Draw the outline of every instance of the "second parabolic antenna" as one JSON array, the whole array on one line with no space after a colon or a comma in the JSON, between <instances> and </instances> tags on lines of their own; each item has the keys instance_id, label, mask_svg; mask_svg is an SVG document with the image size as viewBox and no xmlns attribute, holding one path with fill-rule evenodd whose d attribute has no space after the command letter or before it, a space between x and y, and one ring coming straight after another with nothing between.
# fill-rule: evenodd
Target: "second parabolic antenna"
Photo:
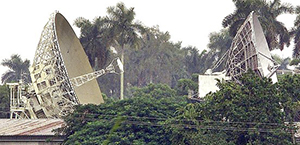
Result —
<instances>
[{"instance_id":1,"label":"second parabolic antenna","mask_svg":"<svg viewBox=\"0 0 300 145\"><path fill-rule=\"evenodd\" d=\"M34 109L38 118L45 117L56 117L63 116L70 112L73 106L79 104L89 104L87 103L97 104L104 103L99 86L95 79L86 82L78 87L72 85L71 78L94 72L91 66L80 42L72 28L68 22L61 13L54 12L45 26L40 39L35 55L32 66L30 68L30 72L32 80L32 87L33 87L37 97L33 100L35 104L40 104L39 106L35 106ZM83 80L89 78L83 78Z\"/></svg>"},{"instance_id":2,"label":"second parabolic antenna","mask_svg":"<svg viewBox=\"0 0 300 145\"><path fill-rule=\"evenodd\" d=\"M248 17L238 31L232 42L231 47L228 54L228 59L226 63L227 72L227 76L231 77L232 80L237 81L248 69L252 69L258 76L263 77L271 78L274 83L277 82L277 77L275 73L279 65L275 65L275 61L272 59L270 51L264 33L257 16L254 12L251 12Z\"/></svg>"},{"instance_id":3,"label":"second parabolic antenna","mask_svg":"<svg viewBox=\"0 0 300 145\"><path fill-rule=\"evenodd\" d=\"M203 98L210 92L214 92L220 88L217 85L217 79L231 80L239 83L240 77L244 74L250 69L254 71L260 78L264 77L272 79L273 83L277 83L276 69L277 71L278 66L272 58L264 33L257 16L254 12L251 12L239 29L233 40L230 48L226 54L220 59L216 66L219 66L227 54L226 68L224 72L217 72L207 71L207 73L203 75L199 75L198 79L199 83L199 92L198 97Z\"/></svg>"}]
</instances>

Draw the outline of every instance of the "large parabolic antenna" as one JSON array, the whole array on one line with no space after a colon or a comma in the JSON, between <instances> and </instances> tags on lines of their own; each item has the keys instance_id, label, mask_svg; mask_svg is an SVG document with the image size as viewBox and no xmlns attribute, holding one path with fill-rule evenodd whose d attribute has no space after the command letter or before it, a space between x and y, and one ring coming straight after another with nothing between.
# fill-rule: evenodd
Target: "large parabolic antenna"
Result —
<instances>
[{"instance_id":1,"label":"large parabolic antenna","mask_svg":"<svg viewBox=\"0 0 300 145\"><path fill-rule=\"evenodd\" d=\"M217 81L214 79L220 79L231 80L239 83L239 78L250 69L254 71L259 77L264 77L271 78L274 84L277 80L276 71L278 67L275 62L271 57L271 55L263 30L257 17L254 12L251 12L243 24L238 30L236 35L233 40L230 48L226 54L227 56L226 66L226 70L222 72L208 73L204 75L199 75L199 92L198 97L202 98L209 92L213 92L219 89L216 85ZM221 62L225 56L215 65L218 66ZM225 72L225 75L222 73Z\"/></svg>"},{"instance_id":2,"label":"large parabolic antenna","mask_svg":"<svg viewBox=\"0 0 300 145\"><path fill-rule=\"evenodd\" d=\"M88 77L94 77L91 75L84 76L86 74L94 74L91 66L79 40L67 20L60 13L56 12L51 15L51 16L42 33L35 55L32 66L30 68L30 72L32 80L32 86L36 94L36 98L32 99L34 104L32 109L35 113L37 117L30 117L32 118L55 117L63 116L70 112L73 106L79 104L88 104L86 103L98 104L103 103L103 100L99 86L96 80ZM79 76L83 76L74 81L70 78L75 78ZM80 86L75 86L73 82L80 83ZM81 81L85 83L77 82Z\"/></svg>"},{"instance_id":3,"label":"large parabolic antenna","mask_svg":"<svg viewBox=\"0 0 300 145\"><path fill-rule=\"evenodd\" d=\"M276 70L279 67L275 65L273 60L272 60L268 45L261 26L259 21L257 17L253 11L251 13L243 24L238 31L236 35L233 40L231 47L228 54L226 65L227 70L226 75L231 77L231 80L238 81L239 77L243 74L249 69L251 69L257 74L261 77L269 77L272 79L273 83L277 82Z\"/></svg>"}]
</instances>

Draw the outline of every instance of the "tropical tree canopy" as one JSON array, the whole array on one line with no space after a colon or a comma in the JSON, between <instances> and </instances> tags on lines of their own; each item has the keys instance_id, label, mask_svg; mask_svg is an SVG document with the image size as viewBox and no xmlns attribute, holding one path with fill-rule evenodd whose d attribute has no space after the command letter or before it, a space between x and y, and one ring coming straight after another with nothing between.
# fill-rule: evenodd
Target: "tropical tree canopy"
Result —
<instances>
[{"instance_id":1,"label":"tropical tree canopy","mask_svg":"<svg viewBox=\"0 0 300 145\"><path fill-rule=\"evenodd\" d=\"M184 47L181 46L181 42L173 42L170 40L171 36L169 32L164 32L160 31L159 26L147 27L134 22L134 9L132 8L127 9L122 2L113 7L109 7L108 12L112 13L104 17L97 17L92 21L83 18L79 18L75 21L75 25L80 28L81 32L80 39L87 54L91 64L95 69L100 68L112 58L114 54L106 48L114 47L120 52L127 53L124 56L124 69L126 73L126 77L124 79L124 84L125 88L124 92L126 96L130 97L131 87L143 87L151 83L161 83L170 85L173 89L176 86L179 79L190 79L193 73L202 74L210 68L220 59L230 46L232 38L229 34L227 29L217 32L211 33L210 38L209 50L204 50L200 53L198 48L192 46ZM110 97L119 97L121 84L118 78L120 76L113 74L109 74L104 77L97 78L102 91ZM128 31L124 32L124 35L135 34L136 41L129 39L120 39L124 30L121 28L125 26ZM222 64L220 67L215 69L218 71L223 69ZM124 24L118 21L122 21L127 22ZM134 43L138 41L138 45L133 45L137 43ZM121 44L124 44L123 50ZM134 47L138 49L130 49ZM98 64L94 62L98 60ZM115 14L121 14L118 16ZM130 31L135 33L129 33Z\"/></svg>"},{"instance_id":2,"label":"tropical tree canopy","mask_svg":"<svg viewBox=\"0 0 300 145\"><path fill-rule=\"evenodd\" d=\"M220 65L218 66L214 66L216 67L214 71L221 71L225 69L226 59L226 54L230 48L233 38L234 37L230 36L229 31L228 29L223 29L219 32L216 32L210 33L209 38L210 42L209 40L208 48L211 50L208 52L212 54L211 60L214 64L215 65ZM223 61L219 63L221 64L216 64L219 62L217 61ZM224 56L224 60L223 58Z\"/></svg>"},{"instance_id":3,"label":"tropical tree canopy","mask_svg":"<svg viewBox=\"0 0 300 145\"><path fill-rule=\"evenodd\" d=\"M80 41L83 46L91 64L96 69L100 69L104 67L108 60L109 56L109 49L108 49L112 42L110 35L109 36L107 26L105 23L104 19L100 17L96 17L92 22L84 18L80 17L76 19L74 23L77 27L81 29L80 40Z\"/></svg>"},{"instance_id":4,"label":"tropical tree canopy","mask_svg":"<svg viewBox=\"0 0 300 145\"><path fill-rule=\"evenodd\" d=\"M191 103L187 104L185 97L179 96L185 91L175 91L166 85L158 84L151 84L142 88L136 88L131 98L114 101L105 101L108 103L97 105L89 105L77 106L75 111L64 119L67 124L64 129L64 133L68 136L65 142L67 144L175 144L293 144L293 133L296 129L292 123L298 114L294 114L297 110L299 97L299 76L286 76L279 83L273 84L269 78L259 78L254 72L250 71L241 77L241 81L242 85L232 82L219 81L218 85L220 90L214 93L211 93L206 96L203 102Z\"/></svg>"},{"instance_id":5,"label":"tropical tree canopy","mask_svg":"<svg viewBox=\"0 0 300 145\"><path fill-rule=\"evenodd\" d=\"M299 76L287 77L278 84L273 84L269 78L260 78L251 71L241 77L241 81L242 85L232 82L227 82L219 80L218 86L220 90L214 93L211 93L207 95L202 103L189 104L178 109L176 117L169 120L170 123L175 122L179 124L185 124L186 127L179 128L175 126L171 126L169 130L171 131L173 136L172 143L175 144L245 144L293 144L293 133L295 130L293 123L293 116L299 97L298 84Z\"/></svg>"},{"instance_id":6,"label":"tropical tree canopy","mask_svg":"<svg viewBox=\"0 0 300 145\"><path fill-rule=\"evenodd\" d=\"M278 49L282 50L286 44L288 47L290 43L290 36L289 32L282 22L278 21L277 18L279 15L287 13L293 13L294 9L292 5L287 3L283 3L279 0L273 0L269 1L265 0L233 0L234 4L235 4L236 10L232 13L228 15L224 18L222 24L224 28L229 27L230 35L234 37L240 27L246 19L249 14L253 11L256 13L264 31L265 36L270 50Z\"/></svg>"},{"instance_id":7,"label":"tropical tree canopy","mask_svg":"<svg viewBox=\"0 0 300 145\"><path fill-rule=\"evenodd\" d=\"M135 12L134 13L134 8L131 8L127 9L124 4L124 3L120 2L114 7L108 7L107 11L108 15L106 19L106 21L109 25L109 32L116 43L116 45L121 47L121 61L124 65L125 64L124 60L125 46L127 44L130 46L135 46L139 43L138 42L139 39L137 31L143 32L144 28L143 26L139 24L134 22ZM120 77L120 99L124 99L124 74L125 73L121 72Z\"/></svg>"},{"instance_id":8,"label":"tropical tree canopy","mask_svg":"<svg viewBox=\"0 0 300 145\"><path fill-rule=\"evenodd\" d=\"M1 85L0 88L0 118L9 118L10 114L10 106L9 108L10 104L9 93L9 88L5 85Z\"/></svg>"},{"instance_id":9,"label":"tropical tree canopy","mask_svg":"<svg viewBox=\"0 0 300 145\"><path fill-rule=\"evenodd\" d=\"M294 37L294 43L295 45L293 51L293 57L298 58L300 58L300 6L297 6L295 10L295 12L297 15L296 20L294 22L294 27L291 32L292 35L293 33Z\"/></svg>"},{"instance_id":10,"label":"tropical tree canopy","mask_svg":"<svg viewBox=\"0 0 300 145\"><path fill-rule=\"evenodd\" d=\"M22 79L24 83L30 83L31 81L30 75L29 71L30 61L26 59L25 61L22 60L20 56L21 55L13 54L10 59L4 59L1 63L1 65L5 66L9 68L9 70L3 74L2 75L1 79L2 83L14 82L18 82Z\"/></svg>"},{"instance_id":11,"label":"tropical tree canopy","mask_svg":"<svg viewBox=\"0 0 300 145\"><path fill-rule=\"evenodd\" d=\"M143 32L144 28L141 24L134 22L135 14L134 9L133 7L129 8L126 8L125 4L121 2L114 7L108 7L107 10L108 16L106 19L106 21L109 25L110 30L110 34L111 36L112 34L114 41L115 39L123 51L125 44L128 44L132 46L138 44L138 32Z\"/></svg>"},{"instance_id":12,"label":"tropical tree canopy","mask_svg":"<svg viewBox=\"0 0 300 145\"><path fill-rule=\"evenodd\" d=\"M180 43L173 43L169 41L171 35L167 32L160 32L158 27L154 27L150 28L146 28L146 34L142 36L142 42L140 46L140 49L136 50L132 49L127 51L127 56L124 58L129 62L125 64L125 68L128 68L125 80L125 82L129 83L135 86L144 86L151 83L163 83L168 84L172 87L176 85L176 81L180 78L183 78L187 76L187 72L183 69L184 65L184 55L182 52Z\"/></svg>"},{"instance_id":13,"label":"tropical tree canopy","mask_svg":"<svg viewBox=\"0 0 300 145\"><path fill-rule=\"evenodd\" d=\"M64 129L64 133L68 136L64 144L123 144L121 145L130 144L154 144L152 145L161 144L170 144L170 137L164 129L163 122L170 117L174 116L177 107L187 104L184 98L175 96L175 91L168 86L159 84L157 85L152 84L143 88L139 89L138 88L132 98L115 101L108 101L105 103L97 106L95 105L89 105L77 106L75 112L65 118L67 125Z\"/></svg>"}]
</instances>

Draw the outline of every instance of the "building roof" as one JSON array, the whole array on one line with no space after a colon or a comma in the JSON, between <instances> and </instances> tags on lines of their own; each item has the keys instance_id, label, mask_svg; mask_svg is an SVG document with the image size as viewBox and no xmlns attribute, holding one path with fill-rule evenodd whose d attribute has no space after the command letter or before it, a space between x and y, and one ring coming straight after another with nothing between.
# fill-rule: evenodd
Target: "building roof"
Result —
<instances>
[{"instance_id":1,"label":"building roof","mask_svg":"<svg viewBox=\"0 0 300 145\"><path fill-rule=\"evenodd\" d=\"M51 131L54 129L56 129L61 127L65 124L64 123L63 119L0 119L0 136L26 136L44 135L46 136L51 135L55 135L55 133Z\"/></svg>"}]
</instances>

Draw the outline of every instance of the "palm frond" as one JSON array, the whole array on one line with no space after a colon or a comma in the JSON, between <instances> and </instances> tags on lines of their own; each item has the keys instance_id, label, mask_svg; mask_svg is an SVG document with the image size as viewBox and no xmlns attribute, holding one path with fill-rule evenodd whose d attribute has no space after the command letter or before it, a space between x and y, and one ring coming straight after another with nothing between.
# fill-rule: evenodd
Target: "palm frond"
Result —
<instances>
[{"instance_id":1,"label":"palm frond","mask_svg":"<svg viewBox=\"0 0 300 145\"><path fill-rule=\"evenodd\" d=\"M275 19L280 15L287 13L294 13L294 8L291 4L287 3L283 3L279 0L268 1L264 0L237 0L232 2L235 2L236 9L234 12L228 15L223 19L222 23L223 27L229 27L229 31L231 36L235 36L235 35L239 28L251 11L253 11L257 14L264 31L270 50L276 49L278 48L283 49L283 46L289 46L290 42L290 34L285 26L280 22Z\"/></svg>"},{"instance_id":2,"label":"palm frond","mask_svg":"<svg viewBox=\"0 0 300 145\"><path fill-rule=\"evenodd\" d=\"M10 82L14 82L12 81L17 82L18 80L16 77L16 75L14 71L10 70L8 70L8 71L3 74L2 73L1 80L3 84Z\"/></svg>"},{"instance_id":3,"label":"palm frond","mask_svg":"<svg viewBox=\"0 0 300 145\"><path fill-rule=\"evenodd\" d=\"M295 21L294 22L294 26L296 27L300 27L300 12L296 17Z\"/></svg>"},{"instance_id":4,"label":"palm frond","mask_svg":"<svg viewBox=\"0 0 300 145\"><path fill-rule=\"evenodd\" d=\"M300 29L298 28L299 29L295 29L294 32L295 35L294 40L295 45L293 51L293 57L298 58L299 58L300 54Z\"/></svg>"}]
</instances>

